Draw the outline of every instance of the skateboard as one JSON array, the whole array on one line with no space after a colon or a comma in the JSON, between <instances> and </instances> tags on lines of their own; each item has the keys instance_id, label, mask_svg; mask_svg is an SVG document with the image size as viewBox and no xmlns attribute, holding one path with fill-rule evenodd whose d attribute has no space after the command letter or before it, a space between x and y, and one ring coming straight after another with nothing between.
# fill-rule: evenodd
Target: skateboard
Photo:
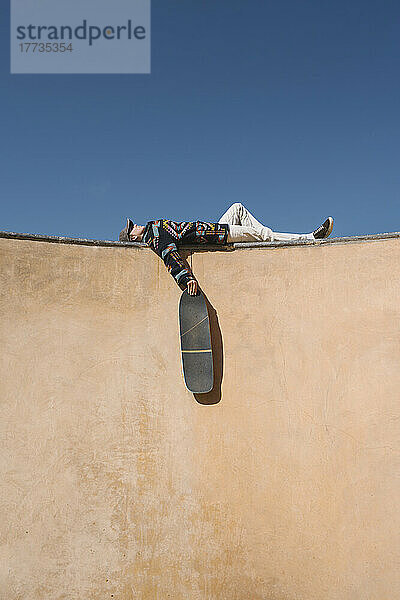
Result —
<instances>
[{"instance_id":1,"label":"skateboard","mask_svg":"<svg viewBox=\"0 0 400 600\"><path fill-rule=\"evenodd\" d=\"M193 393L207 393L211 391L213 387L213 361L211 341L209 317L204 296L200 290L197 295L191 297L186 290L182 294L179 307L180 337L181 342L182 364L184 378L187 389Z\"/></svg>"}]
</instances>

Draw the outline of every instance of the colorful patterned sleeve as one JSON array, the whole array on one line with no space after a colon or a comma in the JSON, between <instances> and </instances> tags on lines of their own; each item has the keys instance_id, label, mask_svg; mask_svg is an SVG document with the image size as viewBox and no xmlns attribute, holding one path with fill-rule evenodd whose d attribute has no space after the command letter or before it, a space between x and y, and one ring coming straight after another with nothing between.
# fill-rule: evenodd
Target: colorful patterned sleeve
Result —
<instances>
[{"instance_id":1,"label":"colorful patterned sleeve","mask_svg":"<svg viewBox=\"0 0 400 600\"><path fill-rule=\"evenodd\" d=\"M194 279L193 273L186 265L179 253L173 237L168 232L159 229L159 222L155 221L153 225L152 238L150 245L155 252L163 261L169 273L173 276L177 283L182 289L186 287L189 280Z\"/></svg>"},{"instance_id":2,"label":"colorful patterned sleeve","mask_svg":"<svg viewBox=\"0 0 400 600\"><path fill-rule=\"evenodd\" d=\"M166 246L162 253L162 258L168 270L175 279L179 286L183 288L186 287L188 282L192 279L195 279L191 271L185 264L177 249L176 245L172 241L172 243Z\"/></svg>"}]
</instances>

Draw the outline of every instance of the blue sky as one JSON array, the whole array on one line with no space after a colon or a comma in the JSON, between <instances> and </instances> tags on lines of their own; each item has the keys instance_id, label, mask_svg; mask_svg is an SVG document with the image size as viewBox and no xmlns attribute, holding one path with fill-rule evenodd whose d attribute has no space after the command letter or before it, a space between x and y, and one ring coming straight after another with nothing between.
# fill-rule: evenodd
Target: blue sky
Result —
<instances>
[{"instance_id":1,"label":"blue sky","mask_svg":"<svg viewBox=\"0 0 400 600\"><path fill-rule=\"evenodd\" d=\"M0 230L116 240L127 215L140 224L155 218L217 220L231 202L243 202L263 222L276 231L311 231L329 214L335 217L334 236L400 231L399 111L400 107L400 3L390 0L279 0L228 0L192 2L152 0L152 74L144 75L9 75L9 4L2 0L0 45L1 185L3 191Z\"/></svg>"}]
</instances>

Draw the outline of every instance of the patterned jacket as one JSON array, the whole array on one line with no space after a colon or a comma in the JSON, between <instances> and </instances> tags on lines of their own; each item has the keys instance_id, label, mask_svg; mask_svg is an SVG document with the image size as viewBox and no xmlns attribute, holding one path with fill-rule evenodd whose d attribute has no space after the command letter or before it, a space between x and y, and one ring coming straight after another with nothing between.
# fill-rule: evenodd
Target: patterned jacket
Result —
<instances>
[{"instance_id":1,"label":"patterned jacket","mask_svg":"<svg viewBox=\"0 0 400 600\"><path fill-rule=\"evenodd\" d=\"M163 219L159 220L147 222L142 241L152 249L163 261L168 270L181 288L185 288L188 282L195 277L183 260L178 251L178 246L185 244L211 244L223 245L227 243L228 225L224 224L197 221L193 222L176 222Z\"/></svg>"}]
</instances>

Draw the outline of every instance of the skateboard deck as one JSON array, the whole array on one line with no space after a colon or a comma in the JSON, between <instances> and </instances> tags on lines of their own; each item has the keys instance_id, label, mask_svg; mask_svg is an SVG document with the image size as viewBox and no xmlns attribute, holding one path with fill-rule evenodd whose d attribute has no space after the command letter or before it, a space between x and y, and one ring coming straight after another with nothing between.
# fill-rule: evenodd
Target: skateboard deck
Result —
<instances>
[{"instance_id":1,"label":"skateboard deck","mask_svg":"<svg viewBox=\"0 0 400 600\"><path fill-rule=\"evenodd\" d=\"M181 342L182 364L185 383L187 389L193 393L207 393L211 391L213 387L213 361L210 330L209 317L204 296L200 291L196 296L190 296L186 290L182 294L179 307L180 337Z\"/></svg>"}]
</instances>

